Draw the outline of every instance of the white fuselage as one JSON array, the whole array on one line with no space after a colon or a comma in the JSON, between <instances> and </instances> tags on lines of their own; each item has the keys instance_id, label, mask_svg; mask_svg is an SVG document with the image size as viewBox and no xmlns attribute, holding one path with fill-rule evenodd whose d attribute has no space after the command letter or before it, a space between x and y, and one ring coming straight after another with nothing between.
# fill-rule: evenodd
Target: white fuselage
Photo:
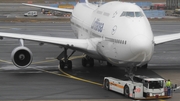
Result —
<instances>
[{"instance_id":1,"label":"white fuselage","mask_svg":"<svg viewBox=\"0 0 180 101\"><path fill-rule=\"evenodd\" d=\"M93 58L104 60L105 60L116 66L140 66L145 64L150 61L151 58L154 50L154 39L150 24L146 17L141 8L134 4L122 2L114 1L115 2L110 2L98 7L92 4L80 3L76 5L73 12L72 11L71 24L72 28L77 38L81 39L85 39L89 40L90 45L87 54ZM125 13L124 15L122 14Z\"/></svg>"}]
</instances>

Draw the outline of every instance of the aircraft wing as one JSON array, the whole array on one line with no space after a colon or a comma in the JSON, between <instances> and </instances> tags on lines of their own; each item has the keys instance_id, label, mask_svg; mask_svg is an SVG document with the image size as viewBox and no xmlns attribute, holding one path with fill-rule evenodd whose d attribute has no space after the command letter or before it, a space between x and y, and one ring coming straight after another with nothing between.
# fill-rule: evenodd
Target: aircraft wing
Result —
<instances>
[{"instance_id":1,"label":"aircraft wing","mask_svg":"<svg viewBox=\"0 0 180 101\"><path fill-rule=\"evenodd\" d=\"M175 40L180 39L180 33L175 33L177 34L172 34L164 35L156 36L154 37L154 41L155 45L161 44L167 42Z\"/></svg>"},{"instance_id":2,"label":"aircraft wing","mask_svg":"<svg viewBox=\"0 0 180 101\"><path fill-rule=\"evenodd\" d=\"M73 9L69 9L59 8L46 6L38 5L33 4L21 3L24 5L35 7L48 9L53 10L64 12L67 12L72 13Z\"/></svg>"},{"instance_id":3,"label":"aircraft wing","mask_svg":"<svg viewBox=\"0 0 180 101\"><path fill-rule=\"evenodd\" d=\"M10 33L0 32L0 38L3 39L1 38L6 37L14 39L21 39L33 41L45 43L53 44L69 48L75 50L73 49L78 50L87 50L89 42L87 39L79 39L63 38L52 37L46 36L30 35L22 34Z\"/></svg>"}]
</instances>

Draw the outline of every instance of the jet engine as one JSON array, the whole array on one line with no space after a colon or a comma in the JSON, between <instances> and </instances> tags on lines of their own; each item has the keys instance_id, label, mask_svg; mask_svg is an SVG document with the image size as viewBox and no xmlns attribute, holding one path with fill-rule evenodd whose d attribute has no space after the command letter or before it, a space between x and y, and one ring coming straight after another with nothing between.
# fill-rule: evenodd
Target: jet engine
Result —
<instances>
[{"instance_id":1,"label":"jet engine","mask_svg":"<svg viewBox=\"0 0 180 101\"><path fill-rule=\"evenodd\" d=\"M19 68L25 68L31 64L33 59L33 56L31 51L29 50L31 49L27 49L29 48L22 46L18 46L20 47L16 47L13 51L12 50L11 57L13 64Z\"/></svg>"}]
</instances>

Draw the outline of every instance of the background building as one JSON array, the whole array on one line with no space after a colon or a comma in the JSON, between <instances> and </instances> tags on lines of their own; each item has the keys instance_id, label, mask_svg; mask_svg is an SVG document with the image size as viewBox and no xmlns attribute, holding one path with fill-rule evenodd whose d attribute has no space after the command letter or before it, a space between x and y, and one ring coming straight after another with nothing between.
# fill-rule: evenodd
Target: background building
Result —
<instances>
[{"instance_id":1,"label":"background building","mask_svg":"<svg viewBox=\"0 0 180 101\"><path fill-rule=\"evenodd\" d=\"M180 8L180 0L166 0L166 5L167 9L172 9L173 10L179 8Z\"/></svg>"}]
</instances>

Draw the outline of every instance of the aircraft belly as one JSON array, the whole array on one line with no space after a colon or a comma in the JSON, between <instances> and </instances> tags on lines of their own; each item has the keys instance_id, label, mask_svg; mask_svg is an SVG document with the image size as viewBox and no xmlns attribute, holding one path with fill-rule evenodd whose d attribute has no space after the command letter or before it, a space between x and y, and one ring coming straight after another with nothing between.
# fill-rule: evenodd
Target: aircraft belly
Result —
<instances>
[{"instance_id":1,"label":"aircraft belly","mask_svg":"<svg viewBox=\"0 0 180 101\"><path fill-rule=\"evenodd\" d=\"M130 61L122 60L114 59L106 57L104 57L108 62L116 66L125 66L123 67L132 66L130 65L134 66L138 66L143 65L147 63L148 63L148 61L144 61L141 63L142 62Z\"/></svg>"},{"instance_id":2,"label":"aircraft belly","mask_svg":"<svg viewBox=\"0 0 180 101\"><path fill-rule=\"evenodd\" d=\"M129 48L125 46L121 46L116 44L112 42L104 41L100 41L102 42L98 43L97 49L100 55L101 53L102 57L104 57L106 60L107 61L116 66L125 66L129 65L128 66L132 64L133 65L141 65L147 63L149 61L149 57L145 54L142 54L144 53L134 55L130 50L128 50Z\"/></svg>"}]
</instances>

